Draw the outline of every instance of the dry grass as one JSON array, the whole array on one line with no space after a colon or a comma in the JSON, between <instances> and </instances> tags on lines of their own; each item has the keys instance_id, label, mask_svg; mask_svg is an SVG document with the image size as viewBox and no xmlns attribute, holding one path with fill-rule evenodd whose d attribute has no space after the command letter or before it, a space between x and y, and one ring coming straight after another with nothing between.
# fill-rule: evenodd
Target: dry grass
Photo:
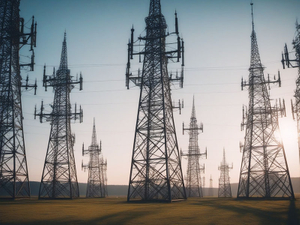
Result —
<instances>
[{"instance_id":1,"label":"dry grass","mask_svg":"<svg viewBox=\"0 0 300 225\"><path fill-rule=\"evenodd\" d=\"M243 200L229 199L207 198L191 198L186 201L167 203L127 203L125 198L87 199L82 198L74 200L41 200L33 199L12 201L10 200L0 200L0 224L119 224L149 224L153 225L166 224L261 224L299 224L300 218L300 199L295 201L283 200Z\"/></svg>"}]
</instances>

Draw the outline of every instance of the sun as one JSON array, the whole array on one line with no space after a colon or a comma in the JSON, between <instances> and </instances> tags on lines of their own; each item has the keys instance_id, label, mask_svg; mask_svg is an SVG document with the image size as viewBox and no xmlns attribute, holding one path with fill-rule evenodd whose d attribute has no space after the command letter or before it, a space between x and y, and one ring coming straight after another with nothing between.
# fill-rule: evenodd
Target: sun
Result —
<instances>
[{"instance_id":1,"label":"sun","mask_svg":"<svg viewBox=\"0 0 300 225\"><path fill-rule=\"evenodd\" d=\"M291 118L286 117L284 118L280 118L279 121L280 132L283 143L286 148L290 148L298 144L297 131L296 122Z\"/></svg>"}]
</instances>

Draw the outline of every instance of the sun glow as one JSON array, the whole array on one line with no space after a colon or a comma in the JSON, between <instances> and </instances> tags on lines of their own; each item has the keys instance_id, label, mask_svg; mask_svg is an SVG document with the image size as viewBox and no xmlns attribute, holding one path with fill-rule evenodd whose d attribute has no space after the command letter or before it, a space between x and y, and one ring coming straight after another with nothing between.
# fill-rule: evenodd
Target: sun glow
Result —
<instances>
[{"instance_id":1,"label":"sun glow","mask_svg":"<svg viewBox=\"0 0 300 225\"><path fill-rule=\"evenodd\" d=\"M299 154L298 145L297 128L296 121L295 121L291 118L281 118L279 119L280 133L281 139L282 139L285 151L288 161L291 161L297 164L299 163Z\"/></svg>"},{"instance_id":2,"label":"sun glow","mask_svg":"<svg viewBox=\"0 0 300 225\"><path fill-rule=\"evenodd\" d=\"M287 161L289 166L290 173L292 177L299 177L299 155L297 127L296 121L289 117L285 117L287 118L280 118L279 121L280 131L281 135L280 135L283 142L284 147Z\"/></svg>"},{"instance_id":3,"label":"sun glow","mask_svg":"<svg viewBox=\"0 0 300 225\"><path fill-rule=\"evenodd\" d=\"M285 146L287 145L291 146L290 145L294 146L296 142L297 145L297 135L296 122L294 121L290 118L280 118L279 121L280 131L281 137Z\"/></svg>"}]
</instances>

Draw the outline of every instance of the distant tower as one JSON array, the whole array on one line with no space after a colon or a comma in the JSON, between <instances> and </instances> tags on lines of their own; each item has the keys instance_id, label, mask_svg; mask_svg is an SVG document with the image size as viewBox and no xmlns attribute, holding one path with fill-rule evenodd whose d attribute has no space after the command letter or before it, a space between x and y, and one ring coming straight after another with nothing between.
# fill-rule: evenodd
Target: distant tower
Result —
<instances>
[{"instance_id":1,"label":"distant tower","mask_svg":"<svg viewBox=\"0 0 300 225\"><path fill-rule=\"evenodd\" d=\"M75 142L75 135L71 133L71 119L78 119L82 122L83 113L81 109L77 113L77 108L75 104L75 112L72 114L70 100L70 93L74 86L74 84L80 84L80 90L82 90L82 78L81 73L79 81L73 81L68 68L67 55L66 32L64 38L59 69L51 75L49 76L45 74L46 66L44 67L43 84L46 91L48 86L52 86L54 89L54 101L52 107L52 112L49 114L44 113L43 101L42 101L40 113L38 115L35 108L35 117L40 116L40 122L43 122L44 117L50 122L51 128L47 151L41 181L39 192L39 198L55 199L64 198L74 198L79 197L78 183L75 164L74 151L73 147Z\"/></svg>"},{"instance_id":2,"label":"distant tower","mask_svg":"<svg viewBox=\"0 0 300 225\"><path fill-rule=\"evenodd\" d=\"M87 188L86 197L89 198L95 198L100 197L102 198L107 196L106 179L106 170L107 162L103 160L103 156L100 157L102 149L101 145L101 141L100 143L100 147L97 143L95 121L94 119L93 127L92 140L91 144L87 150L84 150L84 144L82 150L82 155L89 154L90 159L88 165L82 165L83 169L88 169L88 177Z\"/></svg>"},{"instance_id":3,"label":"distant tower","mask_svg":"<svg viewBox=\"0 0 300 225\"><path fill-rule=\"evenodd\" d=\"M29 34L24 32L24 19L20 18L19 11L20 0L0 0L0 47L1 51L0 58L0 194L0 198L10 198L14 199L24 197L30 197L30 189L24 138L23 123L23 117L21 97L21 87L27 88L32 87L36 88L36 85L28 85L28 76L25 85L22 85L22 79L20 69L24 66L30 67L31 72L34 68L34 47L36 47L36 25L33 18ZM32 53L31 62L27 64L20 64L20 56L19 51L24 45L29 45Z\"/></svg>"},{"instance_id":4,"label":"distant tower","mask_svg":"<svg viewBox=\"0 0 300 225\"><path fill-rule=\"evenodd\" d=\"M213 196L214 195L213 190L213 182L212 175L210 175L210 182L209 191L208 195L211 196Z\"/></svg>"},{"instance_id":5,"label":"distant tower","mask_svg":"<svg viewBox=\"0 0 300 225\"><path fill-rule=\"evenodd\" d=\"M103 185L102 188L101 193L103 197L107 197L108 196L107 181L107 159L104 160L102 153L100 156L100 173L101 173L100 175L101 181Z\"/></svg>"},{"instance_id":6,"label":"distant tower","mask_svg":"<svg viewBox=\"0 0 300 225\"><path fill-rule=\"evenodd\" d=\"M193 99L193 103L191 116L190 121L190 127L188 128L184 128L184 122L183 125L183 135L185 130L189 131L189 142L188 153L184 154L184 153L180 154L183 156L187 156L188 159L186 183L186 188L187 196L190 197L203 197L203 194L201 178L201 172L205 172L205 165L200 166L199 161L200 157L203 156L207 157L207 149L204 153L200 153L200 150L198 144L198 140L199 130L203 132L203 126L202 122L198 127L196 116L195 106L194 101L194 97Z\"/></svg>"},{"instance_id":7,"label":"distant tower","mask_svg":"<svg viewBox=\"0 0 300 225\"><path fill-rule=\"evenodd\" d=\"M171 98L170 85L171 81L180 81L182 87L183 77L183 68L180 76L173 77L168 75L168 70L167 65L169 60L174 60L179 61L183 56L183 43L180 39L178 29L177 15L175 12L175 23L176 31L173 33L166 32L167 25L164 17L161 12L160 0L151 0L149 14L146 20L146 37L139 37L139 42L145 42L144 49L137 53L133 51L134 44L133 37L134 30L132 27L131 39L128 45L128 60L126 74L126 85L128 89L130 80L135 84L140 86L140 96L133 148L131 167L127 201L138 200L150 201L154 200L167 201L169 202L175 199L186 199L186 195L183 178L179 151L173 115L173 107ZM135 76L130 72L130 60L134 55L139 55L141 62L141 56L144 55L142 73ZM174 35L177 40L176 46L169 51L165 49L171 45L166 43L166 37ZM182 59L182 67L185 66ZM143 44L138 43L139 47Z\"/></svg>"},{"instance_id":8,"label":"distant tower","mask_svg":"<svg viewBox=\"0 0 300 225\"><path fill-rule=\"evenodd\" d=\"M297 21L296 24L296 34L295 38L292 43L295 50L295 57L297 58L293 59L294 60L289 59L289 54L288 49L286 43L284 47L284 52L282 55L282 61L283 67L285 70L285 64L288 68L290 67L294 68L298 67L298 77L296 81L296 88L294 98L295 96L295 103L291 102L293 119L297 121L298 142L299 156L300 158L300 26ZM296 114L296 119L295 117Z\"/></svg>"},{"instance_id":9,"label":"distant tower","mask_svg":"<svg viewBox=\"0 0 300 225\"><path fill-rule=\"evenodd\" d=\"M249 79L248 83L242 81L242 88L249 85L249 105L248 112L243 118L247 117L246 122L243 121L242 126L246 126L246 130L243 148L243 152L237 198L261 197L265 198L280 197L294 197L291 181L283 145L281 139L275 136L279 133L278 116L279 111L285 115L285 108L277 105L271 106L267 84L272 83L280 82L280 77L275 81L265 80L257 43L256 34L254 30L253 13L253 5L251 2L252 22L251 49L251 61Z\"/></svg>"},{"instance_id":10,"label":"distant tower","mask_svg":"<svg viewBox=\"0 0 300 225\"><path fill-rule=\"evenodd\" d=\"M231 199L232 195L230 181L229 173L229 169L232 169L233 167L232 165L231 167L227 164L225 156L225 149L223 149L223 159L221 163L221 164L218 169L220 170L219 186L218 193L218 197L230 197Z\"/></svg>"}]
</instances>

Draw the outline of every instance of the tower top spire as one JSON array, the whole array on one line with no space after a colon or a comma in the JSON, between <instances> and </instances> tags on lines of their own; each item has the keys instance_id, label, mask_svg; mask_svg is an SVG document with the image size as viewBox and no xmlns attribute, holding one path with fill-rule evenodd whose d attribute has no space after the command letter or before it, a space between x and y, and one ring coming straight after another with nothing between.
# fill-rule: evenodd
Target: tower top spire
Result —
<instances>
[{"instance_id":1,"label":"tower top spire","mask_svg":"<svg viewBox=\"0 0 300 225\"><path fill-rule=\"evenodd\" d=\"M194 96L193 95L193 100L192 113L191 117L194 118L196 117L195 102Z\"/></svg>"},{"instance_id":2,"label":"tower top spire","mask_svg":"<svg viewBox=\"0 0 300 225\"><path fill-rule=\"evenodd\" d=\"M250 2L251 7L251 11L252 23L252 31L254 31L254 19L253 8L253 4L252 0L251 0L251 4Z\"/></svg>"},{"instance_id":3,"label":"tower top spire","mask_svg":"<svg viewBox=\"0 0 300 225\"><path fill-rule=\"evenodd\" d=\"M226 161L226 157L225 148L223 148L223 160L221 164L222 167L222 165L226 166L227 165Z\"/></svg>"},{"instance_id":4,"label":"tower top spire","mask_svg":"<svg viewBox=\"0 0 300 225\"><path fill-rule=\"evenodd\" d=\"M66 42L66 31L65 29L64 36L64 42Z\"/></svg>"},{"instance_id":5,"label":"tower top spire","mask_svg":"<svg viewBox=\"0 0 300 225\"><path fill-rule=\"evenodd\" d=\"M59 69L62 70L67 70L68 68L67 55L67 51L66 36L66 30L64 33L64 38L62 46L61 58L60 63Z\"/></svg>"},{"instance_id":6,"label":"tower top spire","mask_svg":"<svg viewBox=\"0 0 300 225\"><path fill-rule=\"evenodd\" d=\"M93 118L93 125L92 140L91 146L92 144L92 146L96 146L97 144L96 128L95 123L95 118Z\"/></svg>"}]
</instances>

